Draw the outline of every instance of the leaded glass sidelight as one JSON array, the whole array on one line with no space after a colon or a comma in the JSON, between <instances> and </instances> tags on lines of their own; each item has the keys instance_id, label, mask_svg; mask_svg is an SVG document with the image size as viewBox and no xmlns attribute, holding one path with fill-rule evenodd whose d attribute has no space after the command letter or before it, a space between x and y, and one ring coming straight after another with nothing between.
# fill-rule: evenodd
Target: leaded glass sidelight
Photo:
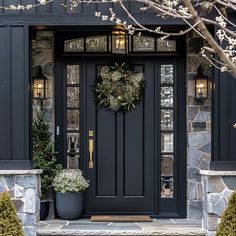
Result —
<instances>
[{"instance_id":1,"label":"leaded glass sidelight","mask_svg":"<svg viewBox=\"0 0 236 236\"><path fill-rule=\"evenodd\" d=\"M67 143L66 151L67 159L67 167L70 168L79 168L80 143L80 66L78 65L67 65L66 68L67 75L66 88L66 129L67 135L66 133Z\"/></svg>"},{"instance_id":2,"label":"leaded glass sidelight","mask_svg":"<svg viewBox=\"0 0 236 236\"><path fill-rule=\"evenodd\" d=\"M160 104L160 126L161 134L160 151L161 155L160 159L161 169L161 198L174 198L174 161L175 157L174 142L175 138L174 133L175 128L174 115L175 110L174 109L174 102L175 97L174 90L175 77L174 70L174 64L164 64L160 66L160 95L161 99Z\"/></svg>"}]
</instances>

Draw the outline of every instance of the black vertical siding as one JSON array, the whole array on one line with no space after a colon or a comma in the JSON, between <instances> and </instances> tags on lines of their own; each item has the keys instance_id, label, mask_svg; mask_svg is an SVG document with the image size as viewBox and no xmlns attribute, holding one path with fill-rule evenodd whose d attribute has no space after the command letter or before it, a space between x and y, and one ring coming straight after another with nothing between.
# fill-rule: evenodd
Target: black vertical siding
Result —
<instances>
[{"instance_id":1,"label":"black vertical siding","mask_svg":"<svg viewBox=\"0 0 236 236\"><path fill-rule=\"evenodd\" d=\"M26 42L28 45L28 30L21 26L15 26L13 27L0 27L0 37L1 41L0 46L0 70L1 74L0 93L0 105L1 109L0 122L0 159L16 160L29 158L29 127L29 101L28 96L29 92L28 85L29 77L28 66L29 62L28 57L28 47L26 47Z\"/></svg>"},{"instance_id":2,"label":"black vertical siding","mask_svg":"<svg viewBox=\"0 0 236 236\"><path fill-rule=\"evenodd\" d=\"M9 39L8 37L10 28L8 27L0 27L0 62L1 60L0 67L0 109L1 113L0 118L0 159L7 159L11 158L11 109L11 105L10 107L11 101L11 82L9 79L9 52L10 50Z\"/></svg>"}]
</instances>

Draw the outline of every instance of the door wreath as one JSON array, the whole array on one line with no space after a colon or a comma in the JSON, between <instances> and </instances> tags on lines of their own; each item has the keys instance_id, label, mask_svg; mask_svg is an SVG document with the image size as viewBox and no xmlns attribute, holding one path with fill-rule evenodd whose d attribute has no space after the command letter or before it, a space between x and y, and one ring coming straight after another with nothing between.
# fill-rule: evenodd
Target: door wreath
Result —
<instances>
[{"instance_id":1,"label":"door wreath","mask_svg":"<svg viewBox=\"0 0 236 236\"><path fill-rule=\"evenodd\" d=\"M116 63L112 66L102 66L100 71L98 74L98 79L97 83L95 87L95 93L96 99L100 105L102 105L107 109L115 112L119 111L123 111L125 112L129 111L132 107L135 108L136 104L142 99L144 88L144 78L143 73L136 72L132 67L124 63L120 65Z\"/></svg>"}]
</instances>

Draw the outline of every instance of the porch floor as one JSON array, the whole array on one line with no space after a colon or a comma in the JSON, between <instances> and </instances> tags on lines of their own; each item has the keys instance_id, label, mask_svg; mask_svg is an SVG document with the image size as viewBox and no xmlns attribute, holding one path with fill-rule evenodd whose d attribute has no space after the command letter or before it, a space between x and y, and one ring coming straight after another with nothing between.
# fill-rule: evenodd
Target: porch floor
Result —
<instances>
[{"instance_id":1,"label":"porch floor","mask_svg":"<svg viewBox=\"0 0 236 236\"><path fill-rule=\"evenodd\" d=\"M47 235L45 236L53 235L60 236L58 235L75 236L84 235L88 236L103 235L138 235L173 236L177 235L186 236L194 235L203 236L205 235L201 227L201 220L175 219L155 219L151 222L133 222L129 223L115 222L92 222L88 219L83 219L71 221L68 221L56 219L52 220L40 221L38 229L38 235Z\"/></svg>"}]
</instances>

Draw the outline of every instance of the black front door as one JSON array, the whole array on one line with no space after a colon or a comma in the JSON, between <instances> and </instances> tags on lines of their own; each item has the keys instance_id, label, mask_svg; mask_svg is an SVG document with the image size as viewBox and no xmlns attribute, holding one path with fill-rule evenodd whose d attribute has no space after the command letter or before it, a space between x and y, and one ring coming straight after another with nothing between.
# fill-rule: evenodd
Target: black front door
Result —
<instances>
[{"instance_id":1,"label":"black front door","mask_svg":"<svg viewBox=\"0 0 236 236\"><path fill-rule=\"evenodd\" d=\"M155 191L154 174L154 168L155 164L154 155L154 78L154 60L133 60L122 59L128 64L132 65L136 70L145 74L146 85L145 90L145 95L141 102L135 108L126 113L108 111L95 103L94 98L94 93L92 89L96 82L96 75L102 65L111 65L118 61L111 59L107 60L99 59L88 60L85 66L87 103L86 102L87 126L87 133L88 137L87 146L87 150L89 150L89 142L94 141L94 149L93 153L87 152L87 157L93 159L93 168L89 168L89 160L87 160L86 168L87 176L90 181L90 187L87 192L87 198L86 211L89 213L105 213L109 212L114 213L154 213L154 195Z\"/></svg>"},{"instance_id":2,"label":"black front door","mask_svg":"<svg viewBox=\"0 0 236 236\"><path fill-rule=\"evenodd\" d=\"M56 89L56 146L59 153L59 159L70 168L81 168L91 184L85 194L84 214L146 214L173 217L184 217L186 213L186 189L185 138L185 108L184 77L181 68L181 60L177 60L174 56L168 58L147 56L147 57L74 57L61 57L61 63L57 72ZM136 71L144 73L145 89L143 98L135 108L126 113L108 111L96 103L94 95L94 88L100 68L104 65L112 65L116 62L130 64Z\"/></svg>"}]
</instances>

